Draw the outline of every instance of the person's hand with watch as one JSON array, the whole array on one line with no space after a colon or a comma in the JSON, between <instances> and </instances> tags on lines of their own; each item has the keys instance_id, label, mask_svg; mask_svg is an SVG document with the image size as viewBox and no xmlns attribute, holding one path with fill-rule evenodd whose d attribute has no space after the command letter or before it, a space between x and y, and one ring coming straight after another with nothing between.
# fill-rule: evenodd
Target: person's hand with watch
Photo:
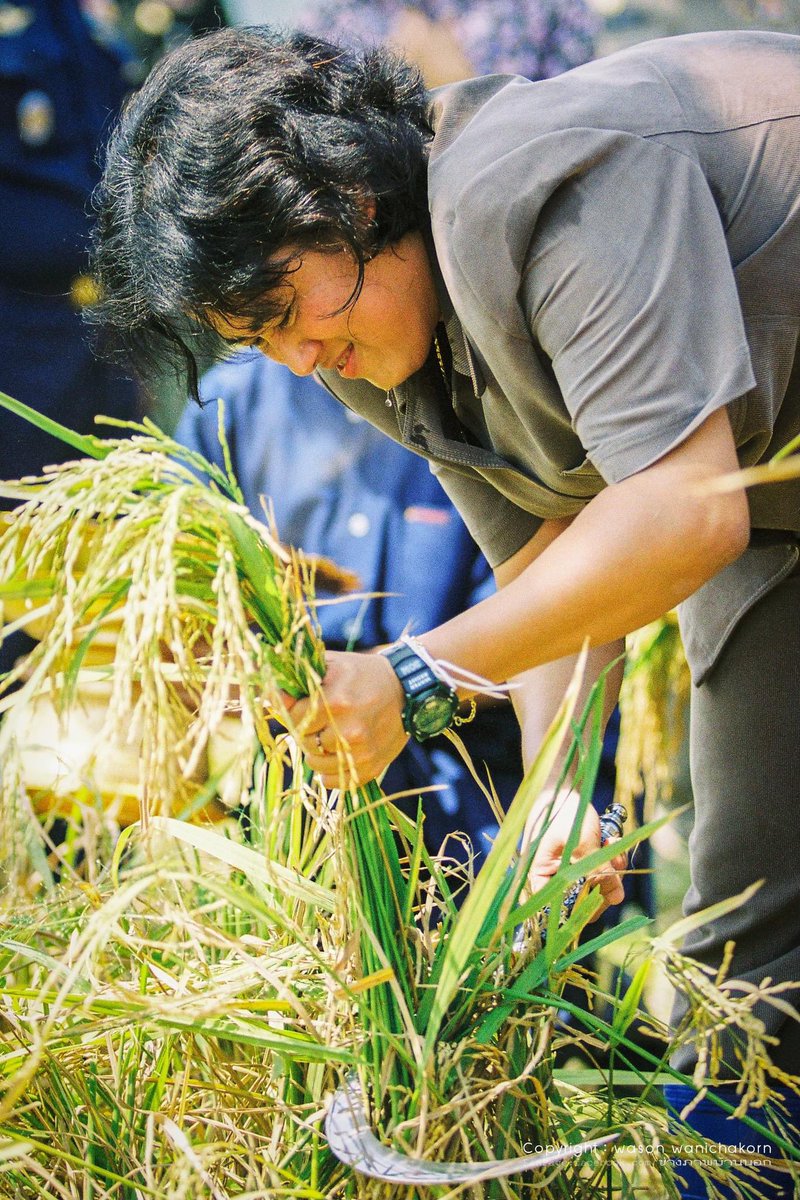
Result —
<instances>
[{"instance_id":1,"label":"person's hand with watch","mask_svg":"<svg viewBox=\"0 0 800 1200\"><path fill-rule=\"evenodd\" d=\"M400 752L409 736L420 743L453 725L460 702L456 690L442 678L422 647L416 647L406 640L376 653L329 652L323 689L317 697L287 702L295 732L310 768L319 775L326 787L344 788L376 778Z\"/></svg>"}]
</instances>

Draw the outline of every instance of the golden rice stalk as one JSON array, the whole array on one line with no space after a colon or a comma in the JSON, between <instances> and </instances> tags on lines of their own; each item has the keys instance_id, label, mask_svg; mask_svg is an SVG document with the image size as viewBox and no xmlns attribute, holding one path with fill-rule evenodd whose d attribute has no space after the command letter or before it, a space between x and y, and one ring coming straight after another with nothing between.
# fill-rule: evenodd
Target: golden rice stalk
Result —
<instances>
[{"instance_id":1,"label":"golden rice stalk","mask_svg":"<svg viewBox=\"0 0 800 1200\"><path fill-rule=\"evenodd\" d=\"M700 1096L707 1087L731 1081L731 1062L735 1061L735 1092L737 1103L733 1116L745 1116L750 1106L761 1108L778 1099L782 1091L799 1092L800 1082L771 1061L770 1050L780 1039L768 1033L761 1015L765 1005L783 1011L792 1019L796 1016L796 996L800 985L796 981L778 982L767 976L757 984L729 978L734 942L728 942L721 966L715 967L701 963L677 948L688 933L706 926L739 906L749 904L761 885L757 882L739 894L679 920L651 942L651 956L662 962L671 983L688 998L689 1007L681 1025L672 1033L672 1046L690 1045L697 1057L692 1081Z\"/></svg>"},{"instance_id":2,"label":"golden rice stalk","mask_svg":"<svg viewBox=\"0 0 800 1200\"><path fill-rule=\"evenodd\" d=\"M619 701L621 720L620 738L617 754L617 798L629 807L635 796L644 790L648 808L651 812L658 801L669 802L673 791L676 760L683 740L690 685L690 680L676 615L671 613L629 636L627 640L628 659Z\"/></svg>"},{"instance_id":3,"label":"golden rice stalk","mask_svg":"<svg viewBox=\"0 0 800 1200\"><path fill-rule=\"evenodd\" d=\"M232 711L263 746L271 741L266 702L279 714L283 711L281 693L304 694L316 687L323 670L323 651L305 598L312 582L310 568L280 546L270 530L246 510L234 482L148 424L134 427L137 436L105 442L100 459L81 459L53 469L46 477L3 488L23 500L0 535L0 598L20 626L35 613L41 642L0 688L24 678L27 693L49 690L59 706L67 708L85 668L84 659L94 639L111 625L116 633L113 664L91 668L112 680L106 729L109 737L141 736L144 811L168 811L194 772L208 739ZM197 477L198 470L210 478L210 485Z\"/></svg>"}]
</instances>

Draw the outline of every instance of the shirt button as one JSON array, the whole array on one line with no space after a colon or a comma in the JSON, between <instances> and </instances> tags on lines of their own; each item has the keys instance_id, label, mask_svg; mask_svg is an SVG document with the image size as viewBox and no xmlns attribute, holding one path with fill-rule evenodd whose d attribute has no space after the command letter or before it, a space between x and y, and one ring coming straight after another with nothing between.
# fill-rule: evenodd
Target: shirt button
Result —
<instances>
[{"instance_id":1,"label":"shirt button","mask_svg":"<svg viewBox=\"0 0 800 1200\"><path fill-rule=\"evenodd\" d=\"M347 529L351 536L358 538L366 537L370 530L370 521L367 515L360 512L352 513L347 522Z\"/></svg>"}]
</instances>

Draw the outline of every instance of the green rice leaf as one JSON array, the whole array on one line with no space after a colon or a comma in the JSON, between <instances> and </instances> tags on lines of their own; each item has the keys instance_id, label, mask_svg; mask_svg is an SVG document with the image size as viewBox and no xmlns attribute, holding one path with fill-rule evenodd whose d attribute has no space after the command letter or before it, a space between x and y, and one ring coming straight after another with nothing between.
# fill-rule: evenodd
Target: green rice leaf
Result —
<instances>
[{"instance_id":1,"label":"green rice leaf","mask_svg":"<svg viewBox=\"0 0 800 1200\"><path fill-rule=\"evenodd\" d=\"M778 462L790 456L800 449L800 434L798 434L785 445L772 457L771 462Z\"/></svg>"},{"instance_id":2,"label":"green rice leaf","mask_svg":"<svg viewBox=\"0 0 800 1200\"><path fill-rule=\"evenodd\" d=\"M67 971L65 965L43 951L17 940L0 938L0 946L9 951L43 967L54 976L66 975ZM77 981L76 986L81 992L89 989L85 981Z\"/></svg>"},{"instance_id":3,"label":"green rice leaf","mask_svg":"<svg viewBox=\"0 0 800 1200\"><path fill-rule=\"evenodd\" d=\"M576 941L587 924L601 909L603 902L598 890L590 887L576 902L567 920L557 926L548 936L544 950L544 957L550 970L554 962L561 957L568 946Z\"/></svg>"},{"instance_id":4,"label":"green rice leaf","mask_svg":"<svg viewBox=\"0 0 800 1200\"><path fill-rule=\"evenodd\" d=\"M204 1018L193 1015L184 1018L177 1014L155 1012L148 1022L157 1027L190 1032L194 1035L246 1045L252 1045L298 1062L310 1062L335 1063L347 1066L357 1065L358 1058L352 1051L327 1045L313 1040L305 1034L288 1030L276 1032L260 1021L234 1017Z\"/></svg>"},{"instance_id":5,"label":"green rice leaf","mask_svg":"<svg viewBox=\"0 0 800 1200\"><path fill-rule=\"evenodd\" d=\"M571 1068L565 1069L555 1068L554 1077L556 1081L572 1088L584 1089L589 1088L604 1088L610 1080L608 1071L597 1068ZM616 1088L641 1087L643 1080L641 1073L636 1071L615 1069L613 1073L613 1083ZM673 1080L668 1073L646 1077L647 1084L651 1086L660 1086Z\"/></svg>"},{"instance_id":6,"label":"green rice leaf","mask_svg":"<svg viewBox=\"0 0 800 1200\"><path fill-rule=\"evenodd\" d=\"M483 866L455 921L444 951L438 983L427 1019L420 1031L425 1033L424 1054L426 1061L430 1060L446 1012L455 996L484 920L513 860L531 808L548 780L569 727L576 703L585 662L585 651L580 660L564 699L538 754L509 809Z\"/></svg>"},{"instance_id":7,"label":"green rice leaf","mask_svg":"<svg viewBox=\"0 0 800 1200\"><path fill-rule=\"evenodd\" d=\"M630 918L605 930L598 936L583 942L570 952L559 959L555 962L553 970L557 973L562 972L575 963L601 951L607 946L631 935L641 929L653 924L653 919L642 914Z\"/></svg>"},{"instance_id":8,"label":"green rice leaf","mask_svg":"<svg viewBox=\"0 0 800 1200\"><path fill-rule=\"evenodd\" d=\"M659 940L674 944L684 939L687 934L708 924L741 906L747 904L762 886L763 881L757 881L737 895L717 903L679 920L663 933L659 935Z\"/></svg>"},{"instance_id":9,"label":"green rice leaf","mask_svg":"<svg viewBox=\"0 0 800 1200\"><path fill-rule=\"evenodd\" d=\"M307 879L300 874L206 827L184 823L173 818L155 816L150 818L152 826L241 872L250 879L258 880L262 885L272 888L279 884L284 895L289 895L302 902L332 913L335 907L335 898L333 892Z\"/></svg>"},{"instance_id":10,"label":"green rice leaf","mask_svg":"<svg viewBox=\"0 0 800 1200\"><path fill-rule=\"evenodd\" d=\"M616 1035L624 1034L639 1011L641 999L651 964L650 958L646 956L640 964L615 1011L612 1023L612 1027Z\"/></svg>"},{"instance_id":11,"label":"green rice leaf","mask_svg":"<svg viewBox=\"0 0 800 1200\"><path fill-rule=\"evenodd\" d=\"M0 406L21 417L38 428L76 449L84 456L96 459L103 459L111 450L101 439L90 435L81 435L24 403L0 391Z\"/></svg>"}]
</instances>

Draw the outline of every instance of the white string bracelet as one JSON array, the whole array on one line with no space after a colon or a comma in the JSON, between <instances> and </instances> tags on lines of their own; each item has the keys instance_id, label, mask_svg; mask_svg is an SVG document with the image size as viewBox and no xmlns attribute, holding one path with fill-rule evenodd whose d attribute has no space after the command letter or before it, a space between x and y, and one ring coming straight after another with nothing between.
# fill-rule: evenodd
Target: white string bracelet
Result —
<instances>
[{"instance_id":1,"label":"white string bracelet","mask_svg":"<svg viewBox=\"0 0 800 1200\"><path fill-rule=\"evenodd\" d=\"M424 646L411 636L405 634L400 637L399 642L409 647L429 668L438 679L455 691L462 688L474 693L498 699L505 699L513 689L521 685L513 682L495 683L445 660L434 659Z\"/></svg>"}]
</instances>

